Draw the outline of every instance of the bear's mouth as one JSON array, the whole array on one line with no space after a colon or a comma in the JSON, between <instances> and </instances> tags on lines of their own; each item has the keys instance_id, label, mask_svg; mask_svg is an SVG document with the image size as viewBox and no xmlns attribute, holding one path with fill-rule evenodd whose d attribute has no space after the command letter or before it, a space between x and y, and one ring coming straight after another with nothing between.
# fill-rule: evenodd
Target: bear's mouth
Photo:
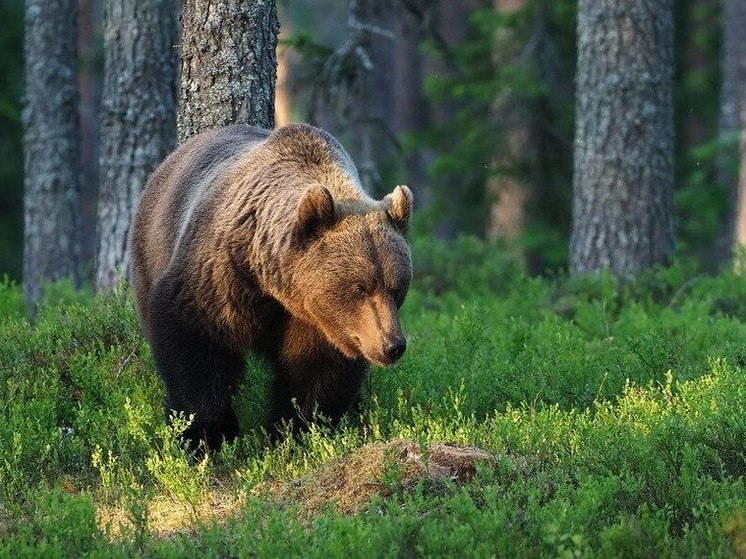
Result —
<instances>
[{"instance_id":1,"label":"bear's mouth","mask_svg":"<svg viewBox=\"0 0 746 559\"><path fill-rule=\"evenodd\" d=\"M368 355L364 355L367 360L377 365L382 367L386 367L394 363L394 361L387 361L389 360L384 361L378 358L372 358L374 357Z\"/></svg>"}]
</instances>

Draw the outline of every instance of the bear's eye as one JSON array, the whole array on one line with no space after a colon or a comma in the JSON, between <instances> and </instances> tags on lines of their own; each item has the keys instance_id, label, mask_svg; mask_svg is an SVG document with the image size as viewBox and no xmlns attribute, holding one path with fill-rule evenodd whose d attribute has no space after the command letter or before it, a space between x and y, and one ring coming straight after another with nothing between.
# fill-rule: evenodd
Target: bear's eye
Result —
<instances>
[{"instance_id":1,"label":"bear's eye","mask_svg":"<svg viewBox=\"0 0 746 559\"><path fill-rule=\"evenodd\" d=\"M353 292L356 296L360 297L364 297L367 293L367 291L362 283L357 283L353 285Z\"/></svg>"}]
</instances>

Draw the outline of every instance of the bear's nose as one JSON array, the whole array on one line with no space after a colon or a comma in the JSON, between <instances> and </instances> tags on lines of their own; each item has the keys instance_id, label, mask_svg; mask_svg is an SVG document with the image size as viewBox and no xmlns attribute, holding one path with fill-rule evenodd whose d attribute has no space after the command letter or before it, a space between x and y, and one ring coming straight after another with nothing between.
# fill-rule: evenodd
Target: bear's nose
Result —
<instances>
[{"instance_id":1,"label":"bear's nose","mask_svg":"<svg viewBox=\"0 0 746 559\"><path fill-rule=\"evenodd\" d=\"M384 350L386 357L392 362L398 360L404 353L406 349L406 340L402 337L396 337L386 343Z\"/></svg>"}]
</instances>

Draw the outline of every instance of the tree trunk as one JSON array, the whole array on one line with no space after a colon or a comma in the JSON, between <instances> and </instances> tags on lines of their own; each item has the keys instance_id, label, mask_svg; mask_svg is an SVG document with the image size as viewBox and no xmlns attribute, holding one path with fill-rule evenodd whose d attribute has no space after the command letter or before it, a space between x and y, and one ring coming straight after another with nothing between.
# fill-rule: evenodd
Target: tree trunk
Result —
<instances>
[{"instance_id":1,"label":"tree trunk","mask_svg":"<svg viewBox=\"0 0 746 559\"><path fill-rule=\"evenodd\" d=\"M348 26L349 44L359 45L354 49L358 56L358 73L349 93L350 128L351 132L350 151L357 165L363 186L374 195L387 192L387 185L383 184L382 167L394 156L392 139L393 119L391 108L393 101L391 76L394 72L395 38L390 29L395 20L392 8L382 7L374 0L349 0Z\"/></svg>"},{"instance_id":2,"label":"tree trunk","mask_svg":"<svg viewBox=\"0 0 746 559\"><path fill-rule=\"evenodd\" d=\"M423 38L419 23L413 14L404 9L397 19L396 42L396 49L394 57L393 102L393 130L398 135L422 132L429 125L429 105L423 90L423 56L419 48ZM414 195L414 201L417 207L423 207L429 199L429 195L426 191L428 162L424 150L418 149L404 154L407 183Z\"/></svg>"},{"instance_id":3,"label":"tree trunk","mask_svg":"<svg viewBox=\"0 0 746 559\"><path fill-rule=\"evenodd\" d=\"M128 271L127 239L132 214L149 175L175 145L176 23L175 4L173 0L106 0L105 33L104 88L102 110L102 136L100 166L100 184L98 208L98 243L95 273L95 288L100 291L112 288Z\"/></svg>"},{"instance_id":4,"label":"tree trunk","mask_svg":"<svg viewBox=\"0 0 746 559\"><path fill-rule=\"evenodd\" d=\"M101 132L101 117L100 113L103 77L101 59L103 52L101 41L103 18L103 0L78 0L79 14L78 49L79 65L78 75L80 142L80 182L79 209L80 223L79 232L81 269L88 269L88 263L95 263L97 243L97 218L96 214L99 186L99 156Z\"/></svg>"},{"instance_id":5,"label":"tree trunk","mask_svg":"<svg viewBox=\"0 0 746 559\"><path fill-rule=\"evenodd\" d=\"M577 273L588 273L608 267L618 277L629 277L650 266L669 263L673 252L673 140L672 101L673 45L673 0L580 0L578 8L578 55L573 222L570 256L572 270Z\"/></svg>"},{"instance_id":6,"label":"tree trunk","mask_svg":"<svg viewBox=\"0 0 746 559\"><path fill-rule=\"evenodd\" d=\"M720 108L720 129L719 133L722 146L719 163L718 182L727 188L731 194L732 205L734 209L729 216L729 245L746 246L746 155L744 151L746 147L746 42L743 37L746 27L746 4L741 0L725 0L723 6L722 78ZM738 170L738 161L740 160L740 177Z\"/></svg>"},{"instance_id":7,"label":"tree trunk","mask_svg":"<svg viewBox=\"0 0 746 559\"><path fill-rule=\"evenodd\" d=\"M740 165L739 180L737 190L737 199L736 240L737 246L740 248L746 247L746 98L742 100L741 117L743 127L741 131L740 146ZM741 256L738 262L739 268L742 270L746 269L746 264Z\"/></svg>"},{"instance_id":8,"label":"tree trunk","mask_svg":"<svg viewBox=\"0 0 746 559\"><path fill-rule=\"evenodd\" d=\"M279 127L292 122L292 102L290 89L289 85L290 81L290 47L285 47L277 52L277 79L275 97L275 123Z\"/></svg>"},{"instance_id":9,"label":"tree trunk","mask_svg":"<svg viewBox=\"0 0 746 559\"><path fill-rule=\"evenodd\" d=\"M438 0L433 3L437 13L437 25L436 29L443 41L443 50L451 52L468 38L469 28L469 17L471 10L479 8L480 3L473 0ZM449 99L432 103L430 107L430 122L436 126L446 124L455 119L462 103L452 97ZM464 222L457 212L452 215L446 213L438 224L436 230L436 236L447 239L456 237ZM424 75L452 74L456 70L453 65L453 61L442 56L438 58L426 57L424 63ZM458 205L465 196L467 188L457 182L450 187L448 196L453 200L453 204ZM438 195L433 190L433 198Z\"/></svg>"},{"instance_id":10,"label":"tree trunk","mask_svg":"<svg viewBox=\"0 0 746 559\"><path fill-rule=\"evenodd\" d=\"M23 115L25 132L24 139L24 170L25 176L24 219L25 223L23 277L24 294L28 304L34 304L40 298L42 281L53 281L67 276L78 282L78 243L79 139L77 77L77 0L27 0L25 27L26 95Z\"/></svg>"},{"instance_id":11,"label":"tree trunk","mask_svg":"<svg viewBox=\"0 0 746 559\"><path fill-rule=\"evenodd\" d=\"M489 177L487 183L488 196L492 199L489 222L487 226L487 236L493 239L504 238L516 241L523 232L526 216L526 206L531 195L532 187L526 171L535 166L536 159L535 146L536 142L531 115L524 100L518 97L512 91L507 91L501 98L496 100L494 110L498 114L504 134L503 143L499 145L493 163L497 173ZM516 64L522 58L521 64L532 63L531 57L524 54L527 38L518 36L514 29L502 28L496 33L493 63L497 66L504 64ZM507 17L527 8L527 0L494 0L494 9L498 13Z\"/></svg>"},{"instance_id":12,"label":"tree trunk","mask_svg":"<svg viewBox=\"0 0 746 559\"><path fill-rule=\"evenodd\" d=\"M178 115L178 137L180 144L191 136L207 129L233 123L245 123L267 128L274 128L274 102L276 71L276 50L279 27L274 0L255 0L249 3L238 0L185 0L182 13L181 76Z\"/></svg>"}]
</instances>

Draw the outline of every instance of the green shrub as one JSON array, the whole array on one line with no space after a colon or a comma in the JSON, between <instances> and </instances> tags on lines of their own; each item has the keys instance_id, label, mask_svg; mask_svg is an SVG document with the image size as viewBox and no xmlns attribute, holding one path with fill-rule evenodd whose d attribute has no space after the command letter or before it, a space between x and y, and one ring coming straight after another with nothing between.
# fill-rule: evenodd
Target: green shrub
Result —
<instances>
[{"instance_id":1,"label":"green shrub","mask_svg":"<svg viewBox=\"0 0 746 559\"><path fill-rule=\"evenodd\" d=\"M263 431L271 371L259 357L248 356L248 375L233 401L246 435L206 460L196 460L179 443L178 428L166 428L162 407L163 389L137 321L131 296L125 287L110 297L94 298L56 286L32 323L25 317L20 289L6 281L0 289L0 556L252 556L285 557L414 556L670 556L733 556L746 539L742 519L746 506L746 415L746 368L745 283L738 275L693 276L682 266L652 272L621 286L610 277L529 279L508 253L467 238L450 245L414 239L417 276L401 315L410 346L402 362L386 370L373 368L359 416L349 417L337 431L316 425L304 436L270 446ZM299 504L280 505L267 498L246 499L238 513L215 524L198 520L197 509L222 494L237 497L266 480L293 480L366 444L400 438L474 445L496 453L498 464L480 469L474 481L464 485L423 483L414 489L396 481L395 470L381 475L393 497L376 499L359 515L345 517L331 510L306 519ZM150 509L165 498L184 505L193 513L191 528L164 538L151 531ZM117 538L95 522L96 511L114 508L129 520Z\"/></svg>"}]
</instances>

